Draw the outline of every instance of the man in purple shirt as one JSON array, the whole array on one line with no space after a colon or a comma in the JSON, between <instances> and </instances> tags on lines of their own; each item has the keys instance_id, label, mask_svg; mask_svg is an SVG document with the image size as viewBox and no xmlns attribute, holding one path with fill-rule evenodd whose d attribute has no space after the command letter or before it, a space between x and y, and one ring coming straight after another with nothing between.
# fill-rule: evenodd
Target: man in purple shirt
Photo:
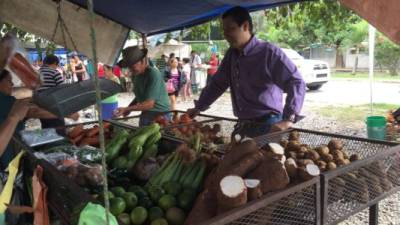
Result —
<instances>
[{"instance_id":1,"label":"man in purple shirt","mask_svg":"<svg viewBox=\"0 0 400 225\"><path fill-rule=\"evenodd\" d=\"M225 12L222 17L224 35L230 46L217 72L211 80L210 84L205 87L202 92L198 101L195 101L195 108L188 109L188 114L193 117L205 110L220 96L230 87L234 115L238 117L239 121L232 135L239 134L243 136L253 137L265 134L271 131L280 131L290 128L299 118L305 95L305 83L296 67L280 48L270 43L258 40L253 34L252 29L252 21L247 9L240 7L234 7ZM283 106L283 92L287 93L285 104Z\"/></svg>"}]
</instances>

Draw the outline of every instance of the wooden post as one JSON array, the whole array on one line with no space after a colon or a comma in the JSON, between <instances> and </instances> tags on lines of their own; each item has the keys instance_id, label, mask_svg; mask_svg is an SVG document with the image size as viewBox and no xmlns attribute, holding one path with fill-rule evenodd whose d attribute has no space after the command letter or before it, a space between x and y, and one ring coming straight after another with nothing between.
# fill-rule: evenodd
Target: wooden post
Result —
<instances>
[{"instance_id":1,"label":"wooden post","mask_svg":"<svg viewBox=\"0 0 400 225\"><path fill-rule=\"evenodd\" d=\"M142 45L143 48L147 48L147 38L146 34L142 34L142 43L143 47Z\"/></svg>"}]
</instances>

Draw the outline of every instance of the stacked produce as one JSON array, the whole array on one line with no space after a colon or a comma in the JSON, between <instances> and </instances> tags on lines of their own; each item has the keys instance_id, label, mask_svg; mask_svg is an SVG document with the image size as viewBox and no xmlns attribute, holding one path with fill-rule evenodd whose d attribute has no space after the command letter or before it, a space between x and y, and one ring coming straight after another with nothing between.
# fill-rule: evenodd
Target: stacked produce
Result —
<instances>
[{"instance_id":1,"label":"stacked produce","mask_svg":"<svg viewBox=\"0 0 400 225\"><path fill-rule=\"evenodd\" d=\"M209 124L205 124L199 123L195 120L190 118L188 114L183 114L179 116L176 111L171 121L167 121L165 118L161 116L156 118L155 121L157 123L162 127L170 127L166 131L176 137L180 138L184 140L190 140L195 134L200 133L201 135L201 142L205 144L213 143L216 144L222 144L225 142L224 138L220 135L221 129L221 124L215 124L211 127Z\"/></svg>"},{"instance_id":2,"label":"stacked produce","mask_svg":"<svg viewBox=\"0 0 400 225\"><path fill-rule=\"evenodd\" d=\"M145 185L141 186L135 185L125 188L118 186L111 187L110 199L111 211L123 224L149 224L153 225L164 224L179 225L183 223L187 214L192 207L192 205L201 186L207 170L207 166L212 166L210 165L219 159L202 151L200 140L200 134L196 134L188 143L180 145L176 151L170 154L161 166L150 176ZM145 130L136 132L135 137L146 134L151 137L154 130L150 129L159 125L151 125ZM139 148L131 146L140 146L142 142L138 138L130 140L129 144L131 150ZM144 141L144 147L148 142ZM135 140L136 145L131 143ZM136 163L135 167L139 166Z\"/></svg>"},{"instance_id":3,"label":"stacked produce","mask_svg":"<svg viewBox=\"0 0 400 225\"><path fill-rule=\"evenodd\" d=\"M316 147L312 147L306 144L302 144L300 141L300 134L296 131L294 131L289 134L288 140L281 140L280 144L284 149L286 158L285 165L289 175L293 179L302 181L307 180L315 176L319 171L323 172L333 170L340 166L347 165L354 161L358 160L360 158L358 154L349 155L343 147L343 143L339 140L335 139L330 140L327 145L321 145Z\"/></svg>"},{"instance_id":4,"label":"stacked produce","mask_svg":"<svg viewBox=\"0 0 400 225\"><path fill-rule=\"evenodd\" d=\"M210 173L207 177L205 181L203 190L197 198L193 208L185 222L188 225L193 225L201 223L233 208L241 206L252 200L259 198L266 193L282 189L288 185L290 181L284 165L283 154L283 148L278 144L270 144L260 149L254 140L246 138L242 140L236 136L236 140L230 144L224 157Z\"/></svg>"},{"instance_id":5,"label":"stacked produce","mask_svg":"<svg viewBox=\"0 0 400 225\"><path fill-rule=\"evenodd\" d=\"M99 133L100 129L97 124L92 127L93 128L89 128L85 129L83 125L79 124L70 130L67 135L70 141L73 145L80 146L88 145L96 147L99 147ZM104 126L105 138L108 139L111 137L111 127L110 123L104 122L103 125Z\"/></svg>"}]
</instances>

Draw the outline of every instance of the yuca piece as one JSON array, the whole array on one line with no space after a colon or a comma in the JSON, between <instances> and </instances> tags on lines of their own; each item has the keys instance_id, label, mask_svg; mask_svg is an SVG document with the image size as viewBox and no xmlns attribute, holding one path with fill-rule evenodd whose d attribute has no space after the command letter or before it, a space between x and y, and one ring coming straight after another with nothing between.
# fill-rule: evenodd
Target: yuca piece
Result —
<instances>
[{"instance_id":1,"label":"yuca piece","mask_svg":"<svg viewBox=\"0 0 400 225\"><path fill-rule=\"evenodd\" d=\"M288 174L291 179L295 179L297 176L297 169L298 167L296 161L292 158L288 158L285 162L285 167Z\"/></svg>"},{"instance_id":2,"label":"yuca piece","mask_svg":"<svg viewBox=\"0 0 400 225\"><path fill-rule=\"evenodd\" d=\"M307 164L305 168L299 168L298 172L300 177L303 181L309 180L319 175L320 175L320 170L317 165L311 164Z\"/></svg>"},{"instance_id":3,"label":"yuca piece","mask_svg":"<svg viewBox=\"0 0 400 225\"><path fill-rule=\"evenodd\" d=\"M194 205L188 216L185 221L184 225L196 225L208 220L216 216L217 206L217 204L215 204L216 199L215 198L215 194L206 188L202 193L200 193L198 197L197 197Z\"/></svg>"},{"instance_id":4,"label":"yuca piece","mask_svg":"<svg viewBox=\"0 0 400 225\"><path fill-rule=\"evenodd\" d=\"M217 193L218 214L226 211L243 205L247 203L247 188L243 179L239 176L234 175L230 175L225 177L220 181L219 185L219 189Z\"/></svg>"},{"instance_id":5,"label":"yuca piece","mask_svg":"<svg viewBox=\"0 0 400 225\"><path fill-rule=\"evenodd\" d=\"M249 201L257 199L261 197L262 195L261 187L260 183L261 184L260 180L254 179L245 179L245 184L247 188L247 197Z\"/></svg>"},{"instance_id":6,"label":"yuca piece","mask_svg":"<svg viewBox=\"0 0 400 225\"><path fill-rule=\"evenodd\" d=\"M250 179L257 179L261 181L261 189L263 193L267 193L267 192L279 190L285 188L289 183L289 177L286 170L284 165L280 161L276 159L272 159L264 158L264 160L258 165L256 169L249 173L247 177Z\"/></svg>"}]
</instances>

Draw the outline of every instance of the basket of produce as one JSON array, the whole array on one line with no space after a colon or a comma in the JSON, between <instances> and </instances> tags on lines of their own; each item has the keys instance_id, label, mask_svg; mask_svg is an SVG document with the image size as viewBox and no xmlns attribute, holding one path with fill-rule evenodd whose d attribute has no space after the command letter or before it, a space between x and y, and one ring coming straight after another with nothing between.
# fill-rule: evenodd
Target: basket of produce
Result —
<instances>
[{"instance_id":1,"label":"basket of produce","mask_svg":"<svg viewBox=\"0 0 400 225\"><path fill-rule=\"evenodd\" d=\"M300 129L295 129L288 131L257 138L258 143L274 141L282 143L280 144L285 147L285 155L297 168L292 172L301 175L305 167L316 167L321 171L322 187L322 215L324 224L335 224L345 219L349 216L377 202L383 198L399 189L400 162L399 153L400 148L394 147L396 143L360 138Z\"/></svg>"}]
</instances>

